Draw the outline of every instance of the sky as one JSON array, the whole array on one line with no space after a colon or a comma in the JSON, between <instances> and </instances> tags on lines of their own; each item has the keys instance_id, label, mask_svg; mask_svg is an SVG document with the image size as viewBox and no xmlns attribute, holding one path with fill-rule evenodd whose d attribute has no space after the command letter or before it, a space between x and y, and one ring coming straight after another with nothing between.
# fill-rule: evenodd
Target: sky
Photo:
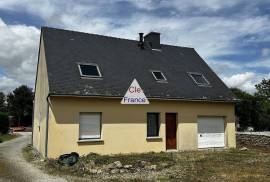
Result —
<instances>
[{"instance_id":1,"label":"sky","mask_svg":"<svg viewBox=\"0 0 270 182\"><path fill-rule=\"evenodd\" d=\"M18 0L0 0L0 91L7 93L22 84L34 87L40 35L40 27L46 26L105 35L136 40L139 32L147 33L151 31L161 32L161 43L189 47L193 47L218 75L228 87L236 87L251 93L256 91L254 85L259 83L263 78L270 79L270 0L264 0L249 1L245 0L141 0Z\"/></svg>"}]
</instances>

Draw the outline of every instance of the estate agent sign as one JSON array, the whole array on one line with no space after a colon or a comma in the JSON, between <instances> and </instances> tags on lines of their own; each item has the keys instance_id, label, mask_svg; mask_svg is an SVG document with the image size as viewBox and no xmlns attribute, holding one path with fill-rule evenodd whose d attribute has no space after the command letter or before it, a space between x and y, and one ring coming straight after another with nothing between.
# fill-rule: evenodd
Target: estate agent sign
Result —
<instances>
[{"instance_id":1,"label":"estate agent sign","mask_svg":"<svg viewBox=\"0 0 270 182\"><path fill-rule=\"evenodd\" d=\"M149 104L149 102L144 93L142 89L138 83L136 79L134 79L127 91L121 102L121 104Z\"/></svg>"}]
</instances>

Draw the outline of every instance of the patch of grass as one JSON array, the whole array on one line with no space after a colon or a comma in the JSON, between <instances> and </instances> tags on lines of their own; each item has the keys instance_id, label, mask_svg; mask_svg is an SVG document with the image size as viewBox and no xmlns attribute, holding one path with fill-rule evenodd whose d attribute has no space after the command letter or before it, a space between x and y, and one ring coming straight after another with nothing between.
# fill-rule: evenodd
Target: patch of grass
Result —
<instances>
[{"instance_id":1,"label":"patch of grass","mask_svg":"<svg viewBox=\"0 0 270 182\"><path fill-rule=\"evenodd\" d=\"M4 135L0 135L0 143L3 142L13 139L18 137L19 135L5 134Z\"/></svg>"},{"instance_id":2,"label":"patch of grass","mask_svg":"<svg viewBox=\"0 0 270 182\"><path fill-rule=\"evenodd\" d=\"M107 155L100 155L92 153L85 156L81 156L78 162L74 165L70 167L60 166L55 159L47 159L43 162L40 162L40 158L37 159L35 151L30 145L23 150L29 154L28 159L36 162L41 169L46 170L49 174L60 175L69 179L72 181L152 181L232 181L236 182L245 181L270 181L270 150L250 149L241 152L239 149L225 150L217 150L193 151L170 153L165 152L157 153L131 154ZM116 161L120 161L124 165L132 165L135 169L140 161L145 161L157 166L157 170L153 171L148 171L142 170L138 172L130 170L129 172L124 173L112 174L108 173L94 174L89 173L89 168L94 162L95 168L101 168L105 165L111 164ZM162 167L164 163L166 166Z\"/></svg>"},{"instance_id":3,"label":"patch of grass","mask_svg":"<svg viewBox=\"0 0 270 182\"><path fill-rule=\"evenodd\" d=\"M40 158L39 153L34 150L31 144L29 144L23 148L22 151L23 155L26 160L26 161L31 162L32 162Z\"/></svg>"},{"instance_id":4,"label":"patch of grass","mask_svg":"<svg viewBox=\"0 0 270 182\"><path fill-rule=\"evenodd\" d=\"M246 151L232 150L226 151L201 151L186 153L179 153L177 161L177 165L175 165L174 171L171 176L161 176L166 179L170 177L174 179L187 181L191 180L192 181L250 181L249 179L253 179L252 181L269 181L270 161L270 157L269 153L251 150ZM176 171L185 171L178 176Z\"/></svg>"}]
</instances>

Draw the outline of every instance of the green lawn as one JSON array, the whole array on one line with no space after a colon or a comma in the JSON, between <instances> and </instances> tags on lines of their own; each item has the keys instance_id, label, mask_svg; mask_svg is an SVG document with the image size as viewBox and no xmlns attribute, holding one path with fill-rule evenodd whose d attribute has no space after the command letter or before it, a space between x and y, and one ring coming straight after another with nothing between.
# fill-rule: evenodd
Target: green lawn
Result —
<instances>
[{"instance_id":1,"label":"green lawn","mask_svg":"<svg viewBox=\"0 0 270 182\"><path fill-rule=\"evenodd\" d=\"M2 140L3 143L4 142L15 138L19 136L18 135L4 134L5 135L0 135L0 144Z\"/></svg>"}]
</instances>

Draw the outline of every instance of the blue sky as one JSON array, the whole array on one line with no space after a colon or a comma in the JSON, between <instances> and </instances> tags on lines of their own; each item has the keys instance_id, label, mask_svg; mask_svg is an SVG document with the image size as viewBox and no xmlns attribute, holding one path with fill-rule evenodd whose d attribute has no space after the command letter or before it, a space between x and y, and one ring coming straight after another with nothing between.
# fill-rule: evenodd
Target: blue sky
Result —
<instances>
[{"instance_id":1,"label":"blue sky","mask_svg":"<svg viewBox=\"0 0 270 182\"><path fill-rule=\"evenodd\" d=\"M264 78L270 79L270 1L266 0L247 1L243 0L192 0L113 0L101 0L97 1L85 0L79 0L75 1L69 0L0 0L0 91L8 92L21 84L26 84L34 88L35 75L40 31L40 26L48 26L119 37L131 39L138 39L138 32L157 31L161 33L161 43L190 47L194 47L204 59L229 87L238 87L251 93L255 91L254 85Z\"/></svg>"}]
</instances>

